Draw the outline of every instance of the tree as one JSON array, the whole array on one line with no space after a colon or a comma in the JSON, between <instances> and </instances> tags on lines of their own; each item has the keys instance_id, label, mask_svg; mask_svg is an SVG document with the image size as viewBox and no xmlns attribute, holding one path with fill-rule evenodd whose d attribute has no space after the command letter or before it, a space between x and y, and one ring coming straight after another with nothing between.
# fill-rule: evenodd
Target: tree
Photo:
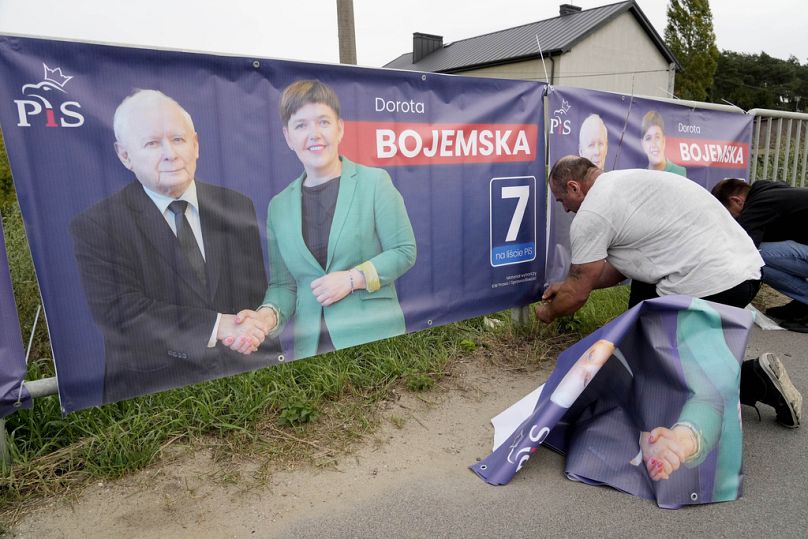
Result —
<instances>
[{"instance_id":1,"label":"tree","mask_svg":"<svg viewBox=\"0 0 808 539\"><path fill-rule=\"evenodd\" d=\"M804 111L808 105L808 63L801 65L796 57L792 56L786 60L771 57L764 52L757 54L749 54L730 51L722 51L720 56L712 90L712 102L728 101L746 110L757 108L775 109L790 111Z\"/></svg>"},{"instance_id":2,"label":"tree","mask_svg":"<svg viewBox=\"0 0 808 539\"><path fill-rule=\"evenodd\" d=\"M679 98L699 101L705 101L713 84L713 79L718 63L719 51L716 45L709 0L670 0L667 11L668 22L665 31L665 42L683 67L682 72L676 74L674 92Z\"/></svg>"}]
</instances>

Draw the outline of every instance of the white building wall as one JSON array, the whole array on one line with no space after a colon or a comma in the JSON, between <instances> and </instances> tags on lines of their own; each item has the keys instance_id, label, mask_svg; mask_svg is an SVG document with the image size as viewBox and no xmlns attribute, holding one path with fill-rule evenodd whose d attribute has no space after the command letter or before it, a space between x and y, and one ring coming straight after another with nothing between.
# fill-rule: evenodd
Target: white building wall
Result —
<instances>
[{"instance_id":1,"label":"white building wall","mask_svg":"<svg viewBox=\"0 0 808 539\"><path fill-rule=\"evenodd\" d=\"M554 57L552 61L545 58L546 76L554 78L554 84L625 93L653 97L671 97L667 92L673 90L667 62L632 14L624 13L574 46L570 52ZM541 61L536 59L465 71L459 75L546 81Z\"/></svg>"},{"instance_id":2,"label":"white building wall","mask_svg":"<svg viewBox=\"0 0 808 539\"><path fill-rule=\"evenodd\" d=\"M574 46L570 52L563 55L556 62L556 85L572 86L646 96L670 97L668 63L631 13L624 13Z\"/></svg>"},{"instance_id":3,"label":"white building wall","mask_svg":"<svg viewBox=\"0 0 808 539\"><path fill-rule=\"evenodd\" d=\"M509 63L501 65L466 71L456 74L466 76L472 76L498 78L503 78L540 81L546 82L544 71L541 61L538 58L526 61ZM552 64L550 60L545 59L545 63L548 77L552 76L551 72Z\"/></svg>"}]
</instances>

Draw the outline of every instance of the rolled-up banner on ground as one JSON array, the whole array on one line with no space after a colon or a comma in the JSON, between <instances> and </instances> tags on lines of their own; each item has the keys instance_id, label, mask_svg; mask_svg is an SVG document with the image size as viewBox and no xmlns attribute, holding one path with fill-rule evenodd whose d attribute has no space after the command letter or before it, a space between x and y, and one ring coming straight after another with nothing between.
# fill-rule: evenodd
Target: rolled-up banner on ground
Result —
<instances>
[{"instance_id":1,"label":"rolled-up banner on ground","mask_svg":"<svg viewBox=\"0 0 808 539\"><path fill-rule=\"evenodd\" d=\"M544 279L545 202L542 83L476 78L64 42L0 36L0 118L44 300L65 412L315 355L529 303L536 299ZM258 350L247 356L259 326L272 330ZM236 321L236 312L262 309Z\"/></svg>"},{"instance_id":2,"label":"rolled-up banner on ground","mask_svg":"<svg viewBox=\"0 0 808 539\"><path fill-rule=\"evenodd\" d=\"M20 327L13 293L3 232L2 219L0 217L0 417L4 417L12 413L21 407L29 408L33 405L29 394L22 383L26 374L25 355L20 333Z\"/></svg>"},{"instance_id":3,"label":"rolled-up banner on ground","mask_svg":"<svg viewBox=\"0 0 808 539\"><path fill-rule=\"evenodd\" d=\"M497 433L498 447L485 459L470 468L489 484L502 485L509 482L543 443L566 455L565 472L570 479L597 485L605 485L654 501L665 508L738 499L742 492L742 438L739 396L740 367L753 317L748 311L684 296L668 296L639 304L561 353L553 372L532 404L515 406L497 417L496 425L515 424L510 433ZM669 458L672 446L682 456L681 460Z\"/></svg>"},{"instance_id":4,"label":"rolled-up banner on ground","mask_svg":"<svg viewBox=\"0 0 808 539\"><path fill-rule=\"evenodd\" d=\"M741 110L733 111L707 109L615 93L567 87L553 87L548 96L548 139L550 164L567 155L584 156L605 171L636 168L662 170L685 177L710 190L721 179L731 177L748 179L753 118ZM562 279L569 268L569 228L573 215L565 213L562 206L550 199L550 230L547 274L548 283Z\"/></svg>"}]
</instances>

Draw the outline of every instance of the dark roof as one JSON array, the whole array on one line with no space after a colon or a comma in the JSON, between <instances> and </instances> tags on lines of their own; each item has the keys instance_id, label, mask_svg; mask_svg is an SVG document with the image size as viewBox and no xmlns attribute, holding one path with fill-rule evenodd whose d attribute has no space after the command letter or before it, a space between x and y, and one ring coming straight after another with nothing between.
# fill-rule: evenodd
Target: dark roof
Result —
<instances>
[{"instance_id":1,"label":"dark roof","mask_svg":"<svg viewBox=\"0 0 808 539\"><path fill-rule=\"evenodd\" d=\"M451 73L476 68L536 58L540 57L536 40L538 34L544 56L568 52L576 44L609 22L626 12L631 12L665 58L680 67L677 60L635 2L630 0L556 17L450 43L426 56L416 63L412 62L412 53L405 53L383 67L418 71Z\"/></svg>"}]
</instances>

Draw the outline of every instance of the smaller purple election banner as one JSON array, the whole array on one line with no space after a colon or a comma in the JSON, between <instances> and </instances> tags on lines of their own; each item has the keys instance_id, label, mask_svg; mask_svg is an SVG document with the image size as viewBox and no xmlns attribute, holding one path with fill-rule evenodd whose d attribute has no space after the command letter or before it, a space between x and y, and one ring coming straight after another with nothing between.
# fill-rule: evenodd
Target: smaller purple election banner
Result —
<instances>
[{"instance_id":1,"label":"smaller purple election banner","mask_svg":"<svg viewBox=\"0 0 808 539\"><path fill-rule=\"evenodd\" d=\"M22 383L26 374L25 356L20 333L20 328L16 306L14 299L3 233L2 220L0 218L0 417L4 417L12 413L21 407L29 408L33 405L29 394Z\"/></svg>"},{"instance_id":2,"label":"smaller purple election banner","mask_svg":"<svg viewBox=\"0 0 808 539\"><path fill-rule=\"evenodd\" d=\"M546 223L542 125L544 84L532 82L442 75L0 36L0 119L46 311L63 413L287 362L534 302L544 281ZM228 342L255 324L251 316L262 317L272 330L257 352ZM261 308L238 326L235 313Z\"/></svg>"},{"instance_id":3,"label":"smaller purple election banner","mask_svg":"<svg viewBox=\"0 0 808 539\"><path fill-rule=\"evenodd\" d=\"M485 481L494 485L506 485L542 444L566 454L565 472L570 479L597 485L607 485L630 494L655 501L661 507L669 508L738 499L742 493L742 437L739 396L740 367L752 322L751 312L684 296L669 296L643 302L559 354L556 367L525 414L525 399L519 402L522 412L513 407L496 418L512 414L511 425L518 425L508 433L497 433L498 445L490 456L470 467ZM684 456L681 462L669 462L666 451L674 445ZM673 470L663 474L669 464Z\"/></svg>"},{"instance_id":4,"label":"smaller purple election banner","mask_svg":"<svg viewBox=\"0 0 808 539\"><path fill-rule=\"evenodd\" d=\"M709 190L718 182L729 177L748 179L753 118L741 112L696 108L681 104L608 92L566 87L552 87L548 94L548 140L550 165L566 155L576 155L587 158L604 171L636 168L662 170L686 177ZM569 228L574 214L566 213L560 204L552 199L549 204L549 250L546 270L547 284L565 278L570 262Z\"/></svg>"}]
</instances>

